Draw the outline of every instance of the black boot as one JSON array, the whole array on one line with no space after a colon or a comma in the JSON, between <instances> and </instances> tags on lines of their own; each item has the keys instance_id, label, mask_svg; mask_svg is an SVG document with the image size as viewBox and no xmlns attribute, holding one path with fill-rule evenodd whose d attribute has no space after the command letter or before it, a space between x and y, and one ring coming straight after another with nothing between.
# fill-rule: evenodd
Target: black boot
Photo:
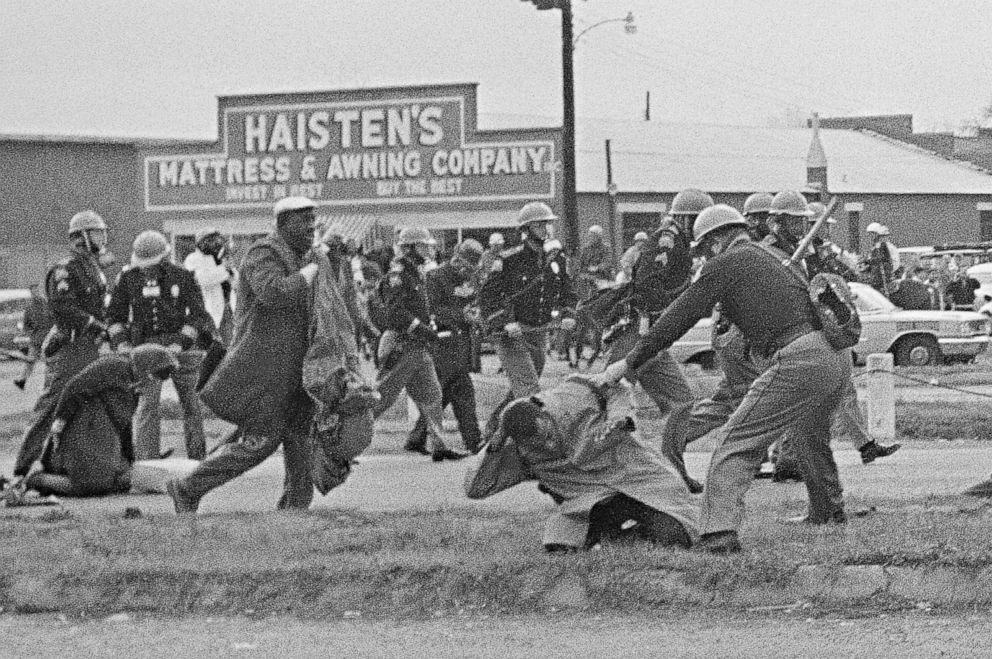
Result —
<instances>
[{"instance_id":1,"label":"black boot","mask_svg":"<svg viewBox=\"0 0 992 659\"><path fill-rule=\"evenodd\" d=\"M878 458L887 457L895 453L902 445L898 443L894 443L890 445L881 445L874 441L872 441L861 447L860 451L863 464L869 464Z\"/></svg>"}]
</instances>

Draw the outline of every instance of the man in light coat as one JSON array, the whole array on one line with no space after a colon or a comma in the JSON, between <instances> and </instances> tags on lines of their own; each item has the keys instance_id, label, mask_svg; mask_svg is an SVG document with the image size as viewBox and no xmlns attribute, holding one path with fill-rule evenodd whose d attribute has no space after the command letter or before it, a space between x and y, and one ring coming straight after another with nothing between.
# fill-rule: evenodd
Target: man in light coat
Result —
<instances>
[{"instance_id":1,"label":"man in light coat","mask_svg":"<svg viewBox=\"0 0 992 659\"><path fill-rule=\"evenodd\" d=\"M311 453L308 438L313 405L302 385L303 362L309 346L311 287L319 268L317 261L327 258L313 249L315 218L313 201L303 197L286 197L275 204L276 231L252 244L241 267L241 293L234 344L203 389L201 399L219 417L240 427L239 440L223 445L187 476L167 483L178 514L195 513L203 495L263 462L282 444L286 471L284 491L277 507L304 509L312 502Z\"/></svg>"},{"instance_id":2,"label":"man in light coat","mask_svg":"<svg viewBox=\"0 0 992 659\"><path fill-rule=\"evenodd\" d=\"M543 544L548 552L575 550L592 547L600 541L633 537L688 548L697 536L697 508L682 477L668 461L642 441L634 426L634 416L626 386L598 387L576 375L556 387L528 398L516 399L502 412L499 429L478 463L466 475L465 490L470 499L485 498L527 480L538 480L540 489L554 499L559 506L546 523Z\"/></svg>"},{"instance_id":3,"label":"man in light coat","mask_svg":"<svg viewBox=\"0 0 992 659\"><path fill-rule=\"evenodd\" d=\"M201 290L205 307L219 333L220 340L226 345L230 345L232 339L235 277L233 269L227 263L228 242L218 230L212 227L205 227L196 233L195 239L196 249L184 259L183 267L192 272Z\"/></svg>"}]
</instances>

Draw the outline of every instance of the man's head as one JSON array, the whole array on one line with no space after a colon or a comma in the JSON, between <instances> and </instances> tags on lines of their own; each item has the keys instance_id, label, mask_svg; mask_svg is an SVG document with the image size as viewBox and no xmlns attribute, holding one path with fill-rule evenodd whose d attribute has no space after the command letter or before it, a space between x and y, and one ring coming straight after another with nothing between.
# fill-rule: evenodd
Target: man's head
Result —
<instances>
[{"instance_id":1,"label":"man's head","mask_svg":"<svg viewBox=\"0 0 992 659\"><path fill-rule=\"evenodd\" d=\"M494 232L489 236L488 243L490 249L497 250L501 250L505 244L505 240L503 234L499 232Z\"/></svg>"},{"instance_id":2,"label":"man's head","mask_svg":"<svg viewBox=\"0 0 992 659\"><path fill-rule=\"evenodd\" d=\"M423 263L433 258L436 241L427 230L421 227L405 227L400 232L397 238L397 243L402 254L413 258L419 263Z\"/></svg>"},{"instance_id":3,"label":"man's head","mask_svg":"<svg viewBox=\"0 0 992 659\"><path fill-rule=\"evenodd\" d=\"M99 214L91 210L84 210L74 215L70 220L68 230L70 243L73 247L87 251L95 255L103 253L106 249L107 241L107 225Z\"/></svg>"},{"instance_id":4,"label":"man's head","mask_svg":"<svg viewBox=\"0 0 992 659\"><path fill-rule=\"evenodd\" d=\"M282 237L292 250L299 254L306 252L313 245L315 229L315 204L311 199L304 197L286 197L276 202L273 209L278 234Z\"/></svg>"},{"instance_id":5,"label":"man's head","mask_svg":"<svg viewBox=\"0 0 992 659\"><path fill-rule=\"evenodd\" d=\"M345 248L345 231L343 225L336 223L331 223L323 231L320 238L321 242L325 244L333 250L338 250L343 251Z\"/></svg>"},{"instance_id":6,"label":"man's head","mask_svg":"<svg viewBox=\"0 0 992 659\"><path fill-rule=\"evenodd\" d=\"M526 446L544 445L550 448L553 443L553 425L537 400L532 397L517 399L508 404L500 416L499 435L506 439L512 437L517 445Z\"/></svg>"},{"instance_id":7,"label":"man's head","mask_svg":"<svg viewBox=\"0 0 992 659\"><path fill-rule=\"evenodd\" d=\"M518 214L517 220L523 238L532 240L542 244L551 234L551 227L554 221L558 219L549 206L542 202L530 202L522 207Z\"/></svg>"},{"instance_id":8,"label":"man's head","mask_svg":"<svg viewBox=\"0 0 992 659\"><path fill-rule=\"evenodd\" d=\"M467 280L475 273L484 250L481 244L477 241L473 239L467 239L457 245L451 258L450 263L463 281Z\"/></svg>"},{"instance_id":9,"label":"man's head","mask_svg":"<svg viewBox=\"0 0 992 659\"><path fill-rule=\"evenodd\" d=\"M780 241L791 247L796 247L805 235L807 230L807 218L812 215L805 198L800 192L793 190L786 190L775 195L769 209L772 231Z\"/></svg>"},{"instance_id":10,"label":"man's head","mask_svg":"<svg viewBox=\"0 0 992 659\"><path fill-rule=\"evenodd\" d=\"M869 238L873 243L878 242L883 234L884 226L877 222L872 222L865 228Z\"/></svg>"},{"instance_id":11,"label":"man's head","mask_svg":"<svg viewBox=\"0 0 992 659\"><path fill-rule=\"evenodd\" d=\"M696 253L702 257L712 257L724 251L731 241L747 229L747 223L744 217L734 208L725 204L717 204L702 211L695 222L693 234Z\"/></svg>"},{"instance_id":12,"label":"man's head","mask_svg":"<svg viewBox=\"0 0 992 659\"><path fill-rule=\"evenodd\" d=\"M195 244L197 249L204 254L214 257L219 262L223 257L227 251L228 243L227 239L214 227L204 227L195 234Z\"/></svg>"},{"instance_id":13,"label":"man's head","mask_svg":"<svg viewBox=\"0 0 992 659\"><path fill-rule=\"evenodd\" d=\"M695 188L686 188L674 196L669 214L687 236L692 236L694 222L700 213L714 204L712 197L703 191Z\"/></svg>"},{"instance_id":14,"label":"man's head","mask_svg":"<svg viewBox=\"0 0 992 659\"><path fill-rule=\"evenodd\" d=\"M152 343L147 343L134 348L130 354L132 365L137 381L141 382L148 378L163 380L168 379L179 367L177 358L163 346Z\"/></svg>"},{"instance_id":15,"label":"man's head","mask_svg":"<svg viewBox=\"0 0 992 659\"><path fill-rule=\"evenodd\" d=\"M646 243L648 239L648 233L641 231L635 234L633 240L634 245L640 248Z\"/></svg>"},{"instance_id":16,"label":"man's head","mask_svg":"<svg viewBox=\"0 0 992 659\"><path fill-rule=\"evenodd\" d=\"M588 231L589 239L591 243L599 243L603 242L604 236L604 231L602 225L594 224L589 227Z\"/></svg>"},{"instance_id":17,"label":"man's head","mask_svg":"<svg viewBox=\"0 0 992 659\"><path fill-rule=\"evenodd\" d=\"M769 213L773 199L773 195L766 192L758 192L749 196L746 200L744 204L742 213L748 225L748 231L753 240L760 240L767 236L770 231L768 225Z\"/></svg>"},{"instance_id":18,"label":"man's head","mask_svg":"<svg viewBox=\"0 0 992 659\"><path fill-rule=\"evenodd\" d=\"M168 239L160 232L149 229L138 234L133 243L131 259L131 266L144 269L156 267L167 257L171 250Z\"/></svg>"}]
</instances>

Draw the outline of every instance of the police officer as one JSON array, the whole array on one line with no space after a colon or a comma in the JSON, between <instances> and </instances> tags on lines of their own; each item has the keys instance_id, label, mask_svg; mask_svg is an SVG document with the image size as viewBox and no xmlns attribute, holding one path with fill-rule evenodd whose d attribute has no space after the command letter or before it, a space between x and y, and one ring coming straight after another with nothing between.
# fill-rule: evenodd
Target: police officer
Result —
<instances>
[{"instance_id":1,"label":"police officer","mask_svg":"<svg viewBox=\"0 0 992 659\"><path fill-rule=\"evenodd\" d=\"M752 240L759 241L765 238L770 232L768 225L769 212L773 198L773 194L766 192L757 192L746 198L743 208L743 214L748 226L748 233Z\"/></svg>"},{"instance_id":2,"label":"police officer","mask_svg":"<svg viewBox=\"0 0 992 659\"><path fill-rule=\"evenodd\" d=\"M135 346L151 343L165 346L176 355L180 367L171 375L183 412L186 453L190 459L202 460L206 454L202 409L195 389L204 352L197 347L206 343L217 331L211 317L206 311L201 290L192 272L169 261L170 247L166 236L156 231L143 231L134 240L131 264L122 271L112 293L107 312L111 347L126 354ZM162 380L148 379L141 384L140 400L133 419L133 434L136 460L154 459L161 456L161 421L159 408Z\"/></svg>"},{"instance_id":3,"label":"police officer","mask_svg":"<svg viewBox=\"0 0 992 659\"><path fill-rule=\"evenodd\" d=\"M472 239L467 239L457 246L451 259L426 275L426 289L432 317L440 338L429 346L442 391L442 409L451 403L464 446L473 453L477 453L481 445L480 430L476 412L475 390L470 375L473 366L472 337L473 325L477 311L474 306L476 294L474 274L483 253L482 244ZM427 423L422 415L418 420L405 446L407 450L426 453Z\"/></svg>"},{"instance_id":4,"label":"police officer","mask_svg":"<svg viewBox=\"0 0 992 659\"><path fill-rule=\"evenodd\" d=\"M714 204L709 194L697 189L686 189L675 195L670 212L648 242L634 267L632 280L633 292L629 322L610 349L606 363L612 364L623 358L671 303L689 284L692 274L691 242L693 225L700 212ZM702 492L702 485L688 476L682 456L685 448L685 433L694 400L693 392L678 364L666 350L661 350L639 366L633 381L639 382L663 414L668 414L661 440L661 451L675 466L693 493Z\"/></svg>"},{"instance_id":5,"label":"police officer","mask_svg":"<svg viewBox=\"0 0 992 659\"><path fill-rule=\"evenodd\" d=\"M427 230L419 227L407 227L400 231L397 242L400 251L380 285L380 293L385 309L387 328L380 339L379 348L380 370L378 376L377 388L381 398L373 411L376 418L390 408L404 388L417 406L426 426L428 437L427 446L433 461L457 460L467 455L448 448L441 437L443 417L441 388L428 345L438 340L437 332L432 322L425 283L424 266L433 258L433 248L436 243Z\"/></svg>"},{"instance_id":6,"label":"police officer","mask_svg":"<svg viewBox=\"0 0 992 659\"><path fill-rule=\"evenodd\" d=\"M764 241L785 258L792 256L808 229L807 221L814 216L804 196L799 191L787 190L777 193L770 207L772 232ZM866 422L858 404L856 390L850 377L844 387L842 400L837 410L837 430L840 435L845 435L860 453L864 464L869 464L878 458L890 456L900 448L900 444L880 445L868 436ZM782 480L799 475L798 463L800 459L790 447L792 442L791 437L785 437L780 448L776 462L776 480ZM814 249L810 249L798 263L808 279L822 272L833 272ZM843 350L845 354L850 358L850 350Z\"/></svg>"},{"instance_id":7,"label":"police officer","mask_svg":"<svg viewBox=\"0 0 992 659\"><path fill-rule=\"evenodd\" d=\"M550 227L557 218L548 205L542 202L530 202L522 207L517 216L521 243L503 251L493 264L480 293L481 313L491 332L502 368L508 377L510 390L487 422L486 437L491 437L498 425L500 410L513 399L535 394L540 390L539 379L544 367L549 323L560 316L562 309L574 307L576 300L563 255L545 255L544 242L550 237ZM575 319L563 318L560 325L564 331L575 330Z\"/></svg>"},{"instance_id":8,"label":"police officer","mask_svg":"<svg viewBox=\"0 0 992 659\"><path fill-rule=\"evenodd\" d=\"M830 418L841 397L845 380L850 380L851 362L848 354L834 350L818 328L807 287L783 266L781 261L748 239L746 221L738 211L721 203L702 212L693 231L701 253L708 258L697 279L671 305L625 358L613 364L598 379L608 383L633 374L657 353L669 347L719 303L728 320L740 328L750 347L771 364L752 384L739 407L717 434L718 443L710 464L701 513L701 548L722 554L741 551L737 531L743 519L745 495L768 447L786 430L794 429L801 444L803 478L809 494L809 512L805 520L814 524L840 523L846 520L839 477L829 443Z\"/></svg>"},{"instance_id":9,"label":"police officer","mask_svg":"<svg viewBox=\"0 0 992 659\"><path fill-rule=\"evenodd\" d=\"M25 476L33 463L39 458L53 421L53 413L63 389L68 381L98 357L101 338L104 331L104 301L107 289L107 279L101 267L113 260L107 248L107 226L102 217L91 209L74 214L69 223L70 254L48 270L45 279L45 291L55 324L47 339L43 352L47 353L45 388L35 407L35 420L25 434L14 468L15 476Z\"/></svg>"}]
</instances>

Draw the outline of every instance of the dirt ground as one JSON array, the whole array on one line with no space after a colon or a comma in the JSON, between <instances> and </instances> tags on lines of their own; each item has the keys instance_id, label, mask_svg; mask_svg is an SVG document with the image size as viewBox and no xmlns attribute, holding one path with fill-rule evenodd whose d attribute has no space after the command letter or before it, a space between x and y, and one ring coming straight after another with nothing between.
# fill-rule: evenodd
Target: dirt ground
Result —
<instances>
[{"instance_id":1,"label":"dirt ground","mask_svg":"<svg viewBox=\"0 0 992 659\"><path fill-rule=\"evenodd\" d=\"M480 657L708 657L992 657L992 614L987 610L951 617L921 613L881 614L867 618L847 618L840 614L808 619L802 612L738 615L686 613L647 617L566 616L501 618L472 618L411 622L347 620L319 621L279 618L158 618L124 613L97 620L72 620L49 615L0 616L0 655L14 657L57 656L90 657L169 657L173 659L209 657Z\"/></svg>"}]
</instances>

